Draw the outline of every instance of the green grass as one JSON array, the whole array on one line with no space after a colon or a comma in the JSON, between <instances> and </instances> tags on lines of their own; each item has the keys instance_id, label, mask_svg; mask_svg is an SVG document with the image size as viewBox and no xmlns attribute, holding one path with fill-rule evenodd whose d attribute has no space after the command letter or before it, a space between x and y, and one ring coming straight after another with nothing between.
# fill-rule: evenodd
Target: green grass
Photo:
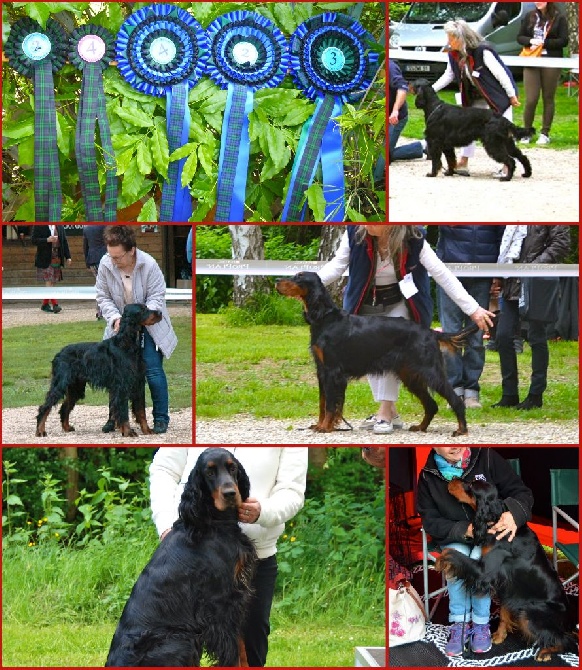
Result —
<instances>
[{"instance_id":1,"label":"green grass","mask_svg":"<svg viewBox=\"0 0 582 670\"><path fill-rule=\"evenodd\" d=\"M551 143L548 148L557 149L578 149L579 141L578 97L568 97L566 88L559 85L556 94L556 111L551 131ZM425 122L423 112L414 107L414 95L408 95L409 120L401 136L411 139L421 139L424 135ZM521 107L513 108L513 120L516 125L523 125L523 114L525 99L523 88L523 82L518 82L519 96ZM540 98L537 107L533 125L539 133L542 123L542 103ZM456 104L454 99L455 91L450 88L437 93L443 100L451 104Z\"/></svg>"},{"instance_id":2,"label":"green grass","mask_svg":"<svg viewBox=\"0 0 582 670\"><path fill-rule=\"evenodd\" d=\"M308 349L309 331L307 326L260 326L238 327L228 326L220 315L197 314L196 358L197 368L196 414L198 418L229 418L241 413L278 419L313 419L318 407L318 392L315 368ZM544 396L544 407L526 413L530 419L571 420L578 418L578 342L550 342L550 363L547 392ZM481 381L481 398L484 409L475 411L475 420L507 422L516 420L516 413L509 409L491 409L490 405L501 397L501 380L498 353L488 351ZM367 381L350 382L345 399L350 418L367 416L375 407ZM399 412L411 419L421 415L420 404L405 389L400 389ZM531 372L531 351L526 344L524 353L518 356L520 387L525 393ZM438 399L440 416L453 419L453 414L442 400Z\"/></svg>"},{"instance_id":3,"label":"green grass","mask_svg":"<svg viewBox=\"0 0 582 670\"><path fill-rule=\"evenodd\" d=\"M4 408L14 408L40 404L44 399L49 384L51 360L62 347L71 343L89 341L99 341L103 335L103 323L94 321L68 323L64 325L55 323L38 326L26 326L4 329L2 333L2 403ZM171 391L170 398L173 410L192 406L192 335L191 320L187 317L174 317L172 323L178 338L178 345L169 360L164 360L164 366ZM107 405L107 393L88 390L84 403L90 405Z\"/></svg>"}]
</instances>

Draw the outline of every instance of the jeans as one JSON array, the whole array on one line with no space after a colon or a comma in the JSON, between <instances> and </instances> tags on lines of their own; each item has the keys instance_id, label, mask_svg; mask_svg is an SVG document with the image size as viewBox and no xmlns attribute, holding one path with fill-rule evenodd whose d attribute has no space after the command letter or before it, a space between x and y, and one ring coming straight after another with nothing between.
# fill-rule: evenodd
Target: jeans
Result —
<instances>
[{"instance_id":1,"label":"jeans","mask_svg":"<svg viewBox=\"0 0 582 670\"><path fill-rule=\"evenodd\" d=\"M146 379L151 393L153 408L153 415L154 421L161 421L169 423L169 399L167 379L163 367L163 355L161 351L157 350L153 339L145 327L144 329L144 346L142 352L144 362L146 370Z\"/></svg>"},{"instance_id":2,"label":"jeans","mask_svg":"<svg viewBox=\"0 0 582 670\"><path fill-rule=\"evenodd\" d=\"M490 616L491 596L475 595L466 591L463 580L454 579L452 580L447 580L447 586L449 597L449 621L452 623L472 622L476 624L488 624ZM452 543L441 547L454 549L475 560L479 560L481 556L481 546L472 546L461 543Z\"/></svg>"},{"instance_id":3,"label":"jeans","mask_svg":"<svg viewBox=\"0 0 582 670\"><path fill-rule=\"evenodd\" d=\"M485 349L483 343L483 332L479 331L468 338L468 344L461 353L461 350L454 354L446 349L444 357L448 380L458 394L467 397L477 397L480 389L479 380L482 373L485 361ZM473 323L470 318L455 304L441 288L437 286L437 303L440 321L445 332L456 332ZM478 279L464 278L459 280L469 294L476 300L481 307L487 309L489 304L491 279Z\"/></svg>"},{"instance_id":4,"label":"jeans","mask_svg":"<svg viewBox=\"0 0 582 670\"><path fill-rule=\"evenodd\" d=\"M519 329L520 318L518 300L504 300L497 328L496 340L500 361L502 380L502 395L507 396L519 396L517 356L514 345L515 334ZM547 386L547 373L549 362L549 351L547 339L547 323L529 320L528 325L528 340L532 353L532 370L529 391L529 395L542 396Z\"/></svg>"},{"instance_id":5,"label":"jeans","mask_svg":"<svg viewBox=\"0 0 582 670\"><path fill-rule=\"evenodd\" d=\"M422 144L418 141L396 147L399 137L407 122L408 118L406 117L399 120L397 124L393 125L389 125L389 162L397 160L406 160L418 158L422 158L424 154Z\"/></svg>"},{"instance_id":6,"label":"jeans","mask_svg":"<svg viewBox=\"0 0 582 670\"><path fill-rule=\"evenodd\" d=\"M268 638L270 631L270 614L278 568L277 564L276 555L259 560L255 576L252 584L254 591L248 613L244 631L244 639L249 667L265 667L268 649Z\"/></svg>"}]
</instances>

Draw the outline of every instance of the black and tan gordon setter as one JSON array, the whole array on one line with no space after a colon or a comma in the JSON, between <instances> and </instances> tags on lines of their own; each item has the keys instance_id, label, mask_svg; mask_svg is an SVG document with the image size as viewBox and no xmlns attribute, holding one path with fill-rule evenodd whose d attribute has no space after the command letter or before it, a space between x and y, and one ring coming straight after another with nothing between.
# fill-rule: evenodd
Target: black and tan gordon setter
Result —
<instances>
[{"instance_id":1,"label":"black and tan gordon setter","mask_svg":"<svg viewBox=\"0 0 582 670\"><path fill-rule=\"evenodd\" d=\"M211 448L202 452L186 483L179 507L179 518L157 549L139 577L126 604L112 641L105 667L186 667L198 666L204 650L219 667L248 667L242 632L252 592L251 585L257 560L254 544L239 528L237 508L249 496L250 484L243 467L231 453L221 448Z\"/></svg>"},{"instance_id":2,"label":"black and tan gordon setter","mask_svg":"<svg viewBox=\"0 0 582 670\"><path fill-rule=\"evenodd\" d=\"M429 392L430 387L448 401L458 420L458 428L453 432L453 436L468 434L464 404L448 382L445 371L441 348L456 349L464 345L468 336L478 330L475 324L456 334L436 332L406 319L380 316L363 316L350 315L336 306L316 273L300 272L290 279L279 279L275 287L280 294L300 299L304 305L304 315L311 328L311 350L316 364L319 387L319 421L310 428L319 432L332 432L343 420L343 408L348 380L371 374L393 373L398 376L407 389L419 399L424 409L424 415L420 424L411 426L411 431L425 431L439 408Z\"/></svg>"},{"instance_id":3,"label":"black and tan gordon setter","mask_svg":"<svg viewBox=\"0 0 582 670\"><path fill-rule=\"evenodd\" d=\"M449 578L454 577L463 580L467 588L478 594L489 594L492 588L500 601L500 623L492 638L494 644L502 643L509 632L517 629L529 643L538 647L537 661L549 661L553 653L570 652L577 653L577 641L574 633L575 625L568 607L567 597L559 578L550 563L535 533L526 525L519 528L511 542L504 538L497 540L495 535L486 531L495 524L506 509L493 484L478 480L471 482L453 478L448 486L448 491L461 502L469 505L475 512L473 527L474 543L483 547L481 560L474 560L453 549L444 549L437 561L436 568L444 573Z\"/></svg>"},{"instance_id":4,"label":"black and tan gordon setter","mask_svg":"<svg viewBox=\"0 0 582 670\"><path fill-rule=\"evenodd\" d=\"M141 330L143 326L152 325L162 320L162 312L150 310L143 304L129 304L124 308L118 333L111 338L97 343L79 343L66 346L53 358L51 384L45 402L38 409L36 437L46 437L46 421L53 406L64 398L59 411L62 427L65 432L75 431L69 420L69 416L77 401L84 398L86 385L109 391L109 417L121 431L122 436L133 437L137 435L129 424L128 401L132 406L132 410L144 434L152 433L146 421L145 400L145 371L141 350Z\"/></svg>"}]
</instances>

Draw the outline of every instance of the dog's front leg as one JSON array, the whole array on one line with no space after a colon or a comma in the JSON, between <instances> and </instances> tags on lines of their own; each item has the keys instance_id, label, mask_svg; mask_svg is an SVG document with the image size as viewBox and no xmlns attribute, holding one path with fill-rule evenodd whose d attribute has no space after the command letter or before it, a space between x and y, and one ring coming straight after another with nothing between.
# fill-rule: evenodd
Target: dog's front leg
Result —
<instances>
[{"instance_id":1,"label":"dog's front leg","mask_svg":"<svg viewBox=\"0 0 582 670\"><path fill-rule=\"evenodd\" d=\"M447 169L444 173L445 176L453 176L455 173L455 169L457 165L456 157L455 152L453 147L447 147L443 150L447 164Z\"/></svg>"},{"instance_id":2,"label":"dog's front leg","mask_svg":"<svg viewBox=\"0 0 582 670\"><path fill-rule=\"evenodd\" d=\"M319 415L317 423L309 426L310 430L319 431L324 424L326 411L325 407L326 405L326 401L324 379L324 368L316 358L317 373L319 392Z\"/></svg>"},{"instance_id":3,"label":"dog's front leg","mask_svg":"<svg viewBox=\"0 0 582 670\"><path fill-rule=\"evenodd\" d=\"M428 154L431 158L431 162L432 166L431 172L427 173L426 177L436 177L439 171L442 167L441 154L442 156L442 150L440 146L433 143L427 142L427 148Z\"/></svg>"},{"instance_id":4,"label":"dog's front leg","mask_svg":"<svg viewBox=\"0 0 582 670\"><path fill-rule=\"evenodd\" d=\"M323 378L325 398L325 411L324 418L320 425L316 430L319 432L332 432L343 418L343 407L345 399L345 393L347 385L347 380L341 372L335 371L323 370Z\"/></svg>"},{"instance_id":5,"label":"dog's front leg","mask_svg":"<svg viewBox=\"0 0 582 670\"><path fill-rule=\"evenodd\" d=\"M132 399L132 411L138 423L143 434L151 434L152 432L147 422L145 402L145 383L141 382L138 389L136 389L134 397Z\"/></svg>"}]
</instances>

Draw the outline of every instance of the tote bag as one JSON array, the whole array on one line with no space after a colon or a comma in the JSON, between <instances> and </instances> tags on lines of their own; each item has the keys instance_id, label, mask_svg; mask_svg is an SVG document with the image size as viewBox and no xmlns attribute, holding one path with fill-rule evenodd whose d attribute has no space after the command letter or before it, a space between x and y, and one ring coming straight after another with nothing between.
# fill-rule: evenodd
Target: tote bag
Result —
<instances>
[{"instance_id":1,"label":"tote bag","mask_svg":"<svg viewBox=\"0 0 582 670\"><path fill-rule=\"evenodd\" d=\"M526 277L521 280L521 293L519 299L519 314L522 319L532 321L538 321L546 323L553 323L557 321L559 312L560 281L558 277Z\"/></svg>"},{"instance_id":2,"label":"tote bag","mask_svg":"<svg viewBox=\"0 0 582 670\"><path fill-rule=\"evenodd\" d=\"M389 648L417 641L424 637L426 625L424 611L421 599L408 580L402 579L397 582L397 589L389 588L389 604L388 608L389 620Z\"/></svg>"}]
</instances>

